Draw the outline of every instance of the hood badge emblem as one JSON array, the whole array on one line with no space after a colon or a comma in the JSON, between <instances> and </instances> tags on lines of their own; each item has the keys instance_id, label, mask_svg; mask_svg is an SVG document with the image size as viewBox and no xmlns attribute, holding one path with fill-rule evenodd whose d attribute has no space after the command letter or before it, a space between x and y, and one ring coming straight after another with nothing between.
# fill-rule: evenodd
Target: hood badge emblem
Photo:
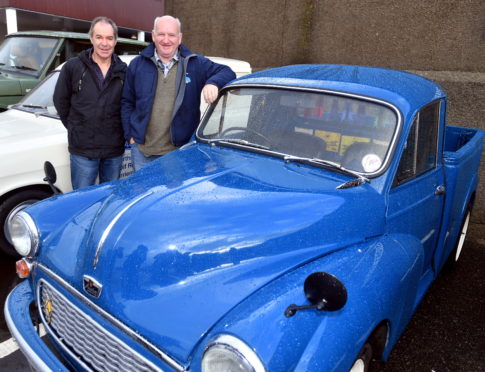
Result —
<instances>
[{"instance_id":1,"label":"hood badge emblem","mask_svg":"<svg viewBox=\"0 0 485 372\"><path fill-rule=\"evenodd\" d=\"M52 302L48 296L46 296L43 301L43 307L45 319L48 324L50 324L52 319L52 310L53 312L52 306Z\"/></svg>"},{"instance_id":2,"label":"hood badge emblem","mask_svg":"<svg viewBox=\"0 0 485 372\"><path fill-rule=\"evenodd\" d=\"M85 292L91 296L97 298L99 298L101 294L102 289L102 285L97 281L93 278L87 275L83 275L83 287Z\"/></svg>"}]
</instances>

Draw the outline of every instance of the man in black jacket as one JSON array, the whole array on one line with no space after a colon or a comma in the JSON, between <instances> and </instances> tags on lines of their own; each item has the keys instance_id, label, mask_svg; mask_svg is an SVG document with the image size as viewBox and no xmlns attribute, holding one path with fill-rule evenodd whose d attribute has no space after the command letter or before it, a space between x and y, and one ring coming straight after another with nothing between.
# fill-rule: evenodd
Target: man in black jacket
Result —
<instances>
[{"instance_id":1,"label":"man in black jacket","mask_svg":"<svg viewBox=\"0 0 485 372\"><path fill-rule=\"evenodd\" d=\"M71 178L73 190L95 184L98 175L100 183L118 179L120 172L124 150L124 138L120 115L120 101L126 69L126 64L113 52L117 41L117 26L112 20L106 17L97 17L92 21L89 36L93 47L83 51L77 56L70 59L61 70L54 94L54 104L63 124L67 129L71 168Z\"/></svg>"}]
</instances>

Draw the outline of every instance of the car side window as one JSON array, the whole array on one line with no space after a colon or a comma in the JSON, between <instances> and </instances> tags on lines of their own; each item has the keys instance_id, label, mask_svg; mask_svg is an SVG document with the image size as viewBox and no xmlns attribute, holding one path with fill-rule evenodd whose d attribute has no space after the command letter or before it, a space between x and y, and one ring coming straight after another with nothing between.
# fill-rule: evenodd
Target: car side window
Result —
<instances>
[{"instance_id":1,"label":"car side window","mask_svg":"<svg viewBox=\"0 0 485 372\"><path fill-rule=\"evenodd\" d=\"M414 121L406 142L394 182L394 186L402 184L436 167L437 165L437 157L439 126L439 112L440 102L435 102L423 108L417 115Z\"/></svg>"},{"instance_id":2,"label":"car side window","mask_svg":"<svg viewBox=\"0 0 485 372\"><path fill-rule=\"evenodd\" d=\"M47 73L53 70L62 63L66 61L70 58L75 56L81 51L90 47L90 43L89 40L75 40L65 39L62 46L59 49L56 56L49 67Z\"/></svg>"},{"instance_id":3,"label":"car side window","mask_svg":"<svg viewBox=\"0 0 485 372\"><path fill-rule=\"evenodd\" d=\"M63 53L65 54L61 54L61 62L63 62L67 60L72 57L76 56L82 51L91 47L92 46L89 40L79 39L67 39L65 43Z\"/></svg>"}]
</instances>

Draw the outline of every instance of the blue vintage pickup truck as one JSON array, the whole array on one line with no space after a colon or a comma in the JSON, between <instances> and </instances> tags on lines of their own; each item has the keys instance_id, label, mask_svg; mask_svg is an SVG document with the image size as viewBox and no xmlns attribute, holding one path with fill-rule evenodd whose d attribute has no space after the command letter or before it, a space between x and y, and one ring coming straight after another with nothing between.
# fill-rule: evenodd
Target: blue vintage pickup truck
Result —
<instances>
[{"instance_id":1,"label":"blue vintage pickup truck","mask_svg":"<svg viewBox=\"0 0 485 372\"><path fill-rule=\"evenodd\" d=\"M27 278L10 293L4 309L9 329L31 364L39 371L76 369L90 371L339 371L364 372L373 367L373 359L386 360L431 283L445 265L452 265L459 258L476 194L484 133L478 130L446 125L447 96L436 83L410 73L367 67L332 65L304 65L278 68L247 75L228 84L202 120L192 142L154 162L127 179L47 199L20 212L10 223L10 235L17 251L25 257L16 264L20 276ZM57 352L53 353L35 331L40 322Z\"/></svg>"}]
</instances>

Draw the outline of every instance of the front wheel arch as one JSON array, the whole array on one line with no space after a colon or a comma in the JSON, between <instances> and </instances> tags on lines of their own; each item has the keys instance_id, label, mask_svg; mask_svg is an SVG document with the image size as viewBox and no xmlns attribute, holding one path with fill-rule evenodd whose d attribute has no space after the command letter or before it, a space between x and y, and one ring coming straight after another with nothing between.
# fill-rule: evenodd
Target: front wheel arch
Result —
<instances>
[{"instance_id":1,"label":"front wheel arch","mask_svg":"<svg viewBox=\"0 0 485 372\"><path fill-rule=\"evenodd\" d=\"M382 359L383 354L388 341L389 335L389 331L390 329L388 321L382 321L374 330L368 340L372 344L373 350L373 354L374 358L379 360Z\"/></svg>"},{"instance_id":2,"label":"front wheel arch","mask_svg":"<svg viewBox=\"0 0 485 372\"><path fill-rule=\"evenodd\" d=\"M388 339L389 329L388 321L383 321L377 326L362 347L354 363L349 372L372 372L375 368L374 360L381 360Z\"/></svg>"},{"instance_id":3,"label":"front wheel arch","mask_svg":"<svg viewBox=\"0 0 485 372\"><path fill-rule=\"evenodd\" d=\"M31 185L23 186L9 191L2 195L0 195L0 206L7 199L11 197L13 196L11 195L17 194L26 190L33 190L44 191L51 194L51 195L55 195L54 194L52 190L48 184L33 184ZM63 193L62 192L59 188L54 185L56 189L59 193Z\"/></svg>"}]
</instances>

